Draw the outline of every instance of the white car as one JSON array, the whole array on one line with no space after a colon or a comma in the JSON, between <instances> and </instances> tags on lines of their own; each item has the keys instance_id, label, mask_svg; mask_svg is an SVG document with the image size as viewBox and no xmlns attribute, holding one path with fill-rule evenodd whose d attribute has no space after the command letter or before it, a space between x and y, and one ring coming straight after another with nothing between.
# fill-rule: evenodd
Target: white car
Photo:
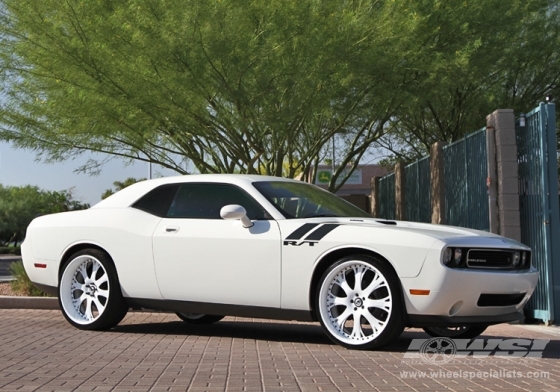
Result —
<instances>
[{"instance_id":1,"label":"white car","mask_svg":"<svg viewBox=\"0 0 560 392\"><path fill-rule=\"evenodd\" d=\"M23 262L31 281L45 291L58 296L61 309L68 322L77 328L99 330L113 327L121 321L131 306L175 312L187 323L213 323L227 315L308 321L318 320L332 341L349 348L372 349L396 340L405 327L421 327L434 336L475 337L489 325L516 320L522 317L520 310L530 297L537 283L538 273L531 265L531 249L516 241L485 232L454 227L377 219L330 193L308 183L275 177L244 175L189 175L144 181L128 187L87 210L38 217L30 224L22 249Z\"/></svg>"}]
</instances>

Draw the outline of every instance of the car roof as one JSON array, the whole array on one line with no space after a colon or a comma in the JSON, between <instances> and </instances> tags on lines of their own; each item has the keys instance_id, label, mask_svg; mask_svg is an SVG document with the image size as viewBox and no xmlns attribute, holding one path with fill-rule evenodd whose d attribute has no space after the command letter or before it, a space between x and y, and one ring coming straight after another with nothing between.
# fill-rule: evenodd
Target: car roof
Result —
<instances>
[{"instance_id":1,"label":"car roof","mask_svg":"<svg viewBox=\"0 0 560 392\"><path fill-rule=\"evenodd\" d=\"M244 187L254 182L267 181L301 182L296 180L279 177L259 175L237 174L192 174L190 175L185 175L165 177L142 181L129 186L94 205L92 208L123 208L131 205L144 195L153 189L159 186L169 184L195 182L220 183L226 183L233 184Z\"/></svg>"}]
</instances>

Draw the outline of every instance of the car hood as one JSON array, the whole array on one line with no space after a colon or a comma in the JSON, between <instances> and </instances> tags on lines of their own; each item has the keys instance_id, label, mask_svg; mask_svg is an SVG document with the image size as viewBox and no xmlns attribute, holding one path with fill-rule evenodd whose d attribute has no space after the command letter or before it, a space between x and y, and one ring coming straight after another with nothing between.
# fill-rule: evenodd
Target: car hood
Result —
<instances>
[{"instance_id":1,"label":"car hood","mask_svg":"<svg viewBox=\"0 0 560 392\"><path fill-rule=\"evenodd\" d=\"M406 232L427 236L443 242L450 245L463 246L468 246L473 245L480 246L501 247L508 248L512 247L529 249L527 246L513 239L503 237L499 235L484 231L460 227L443 225L404 221L376 219L377 218L338 218L336 219L321 219L320 223L325 223L329 222L341 224L375 228L383 228L390 231L395 231L395 235Z\"/></svg>"}]
</instances>

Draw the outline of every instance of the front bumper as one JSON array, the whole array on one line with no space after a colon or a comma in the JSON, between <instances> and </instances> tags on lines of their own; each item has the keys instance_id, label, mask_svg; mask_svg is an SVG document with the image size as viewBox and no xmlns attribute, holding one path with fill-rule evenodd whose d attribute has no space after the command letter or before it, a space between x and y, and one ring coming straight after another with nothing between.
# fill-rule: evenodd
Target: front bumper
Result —
<instances>
[{"instance_id":1,"label":"front bumper","mask_svg":"<svg viewBox=\"0 0 560 392\"><path fill-rule=\"evenodd\" d=\"M490 325L509 322L521 321L525 318L521 312L515 312L507 314L491 316L486 315L484 316L468 316L450 317L426 315L408 315L407 326L410 327L457 327L471 325Z\"/></svg>"},{"instance_id":2,"label":"front bumper","mask_svg":"<svg viewBox=\"0 0 560 392\"><path fill-rule=\"evenodd\" d=\"M538 281L538 271L534 268L523 271L493 270L461 269L453 269L443 266L439 261L431 263L427 260L420 274L414 278L401 278L407 315L411 326L446 326L473 324L493 324L518 320L520 316L520 311L531 296ZM520 298L515 304L507 304L500 306L490 306L482 303L481 298L483 294L491 294L482 297L494 297L491 295ZM429 290L429 295L412 295L410 290Z\"/></svg>"}]
</instances>

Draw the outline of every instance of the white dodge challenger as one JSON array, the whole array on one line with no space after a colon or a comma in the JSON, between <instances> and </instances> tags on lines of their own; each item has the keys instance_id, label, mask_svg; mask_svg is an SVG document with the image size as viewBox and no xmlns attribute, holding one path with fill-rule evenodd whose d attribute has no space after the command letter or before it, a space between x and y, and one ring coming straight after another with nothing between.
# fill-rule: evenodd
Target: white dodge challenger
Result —
<instances>
[{"instance_id":1,"label":"white dodge challenger","mask_svg":"<svg viewBox=\"0 0 560 392\"><path fill-rule=\"evenodd\" d=\"M22 249L23 262L30 279L44 291L58 296L62 312L69 323L80 329L100 330L117 326L131 306L175 312L185 323L200 324L217 322L226 315L320 322L326 334L335 342L348 348L369 349L380 347L396 339L406 327L423 327L430 335L469 338L479 335L488 325L518 320L537 283L538 272L531 264L531 249L516 241L484 232L455 227L376 219L343 200L313 185L283 178L245 175L191 175L143 181L124 189L87 210L38 217L29 225Z\"/></svg>"}]
</instances>

